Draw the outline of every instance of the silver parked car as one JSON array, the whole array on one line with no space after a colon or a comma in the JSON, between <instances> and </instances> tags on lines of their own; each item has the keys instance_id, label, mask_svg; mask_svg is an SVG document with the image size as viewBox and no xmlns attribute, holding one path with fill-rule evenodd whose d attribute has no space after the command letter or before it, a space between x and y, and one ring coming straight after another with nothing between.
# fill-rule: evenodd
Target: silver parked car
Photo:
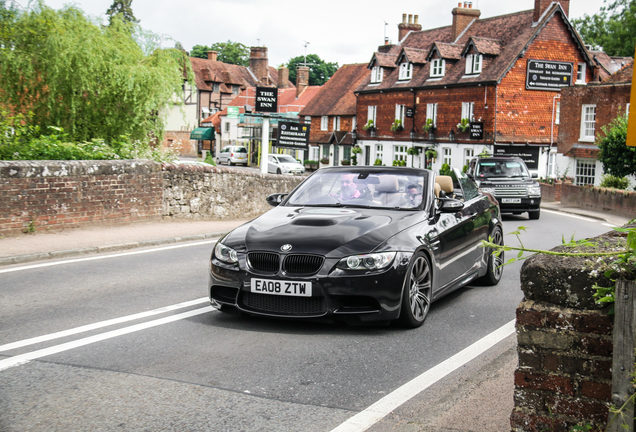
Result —
<instances>
[{"instance_id":1,"label":"silver parked car","mask_svg":"<svg viewBox=\"0 0 636 432\"><path fill-rule=\"evenodd\" d=\"M246 148L242 146L225 146L218 154L216 160L217 164L225 164L229 165L238 164L243 164L247 166L248 162L248 152Z\"/></svg>"},{"instance_id":2,"label":"silver parked car","mask_svg":"<svg viewBox=\"0 0 636 432\"><path fill-rule=\"evenodd\" d=\"M285 174L303 174L305 170L304 166L290 155L282 154L268 154L268 173Z\"/></svg>"}]
</instances>

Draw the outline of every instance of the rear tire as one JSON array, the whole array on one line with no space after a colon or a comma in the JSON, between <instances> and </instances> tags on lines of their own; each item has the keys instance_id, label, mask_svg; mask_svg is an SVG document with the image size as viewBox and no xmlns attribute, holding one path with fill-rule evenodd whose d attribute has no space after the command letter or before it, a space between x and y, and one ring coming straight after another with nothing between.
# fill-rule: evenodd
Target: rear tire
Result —
<instances>
[{"instance_id":1,"label":"rear tire","mask_svg":"<svg viewBox=\"0 0 636 432\"><path fill-rule=\"evenodd\" d=\"M230 166L232 166L233 165L230 159L227 160L227 165Z\"/></svg>"},{"instance_id":2,"label":"rear tire","mask_svg":"<svg viewBox=\"0 0 636 432\"><path fill-rule=\"evenodd\" d=\"M479 279L484 285L493 286L498 284L501 279L503 272L504 256L504 252L496 256L492 254L492 249L488 248L486 253L488 253L487 268L487 273ZM503 245L503 234L500 228L498 227L491 233L492 243L499 245Z\"/></svg>"},{"instance_id":3,"label":"rear tire","mask_svg":"<svg viewBox=\"0 0 636 432\"><path fill-rule=\"evenodd\" d=\"M529 220L538 220L540 217L540 210L539 210L532 212L528 212L529 216Z\"/></svg>"},{"instance_id":4,"label":"rear tire","mask_svg":"<svg viewBox=\"0 0 636 432\"><path fill-rule=\"evenodd\" d=\"M424 253L418 252L413 257L409 265L404 283L399 322L404 326L410 328L416 328L421 326L424 322L429 312L432 298L432 275L430 263L427 257Z\"/></svg>"}]
</instances>

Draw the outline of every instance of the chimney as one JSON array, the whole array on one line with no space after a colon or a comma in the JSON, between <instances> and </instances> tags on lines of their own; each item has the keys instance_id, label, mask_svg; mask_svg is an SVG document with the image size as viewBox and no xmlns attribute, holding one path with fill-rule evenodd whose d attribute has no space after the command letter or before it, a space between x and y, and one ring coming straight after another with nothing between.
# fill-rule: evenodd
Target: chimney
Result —
<instances>
[{"instance_id":1,"label":"chimney","mask_svg":"<svg viewBox=\"0 0 636 432\"><path fill-rule=\"evenodd\" d=\"M410 31L422 31L422 26L418 22L418 15L413 15L409 14L407 22L407 14L403 14L402 22L398 26L398 40L402 41ZM386 39L385 42L386 45Z\"/></svg>"},{"instance_id":2,"label":"chimney","mask_svg":"<svg viewBox=\"0 0 636 432\"><path fill-rule=\"evenodd\" d=\"M250 55L249 68L256 78L259 84L268 84L268 62L267 53L268 51L266 47L251 47L250 51Z\"/></svg>"},{"instance_id":3,"label":"chimney","mask_svg":"<svg viewBox=\"0 0 636 432\"><path fill-rule=\"evenodd\" d=\"M452 38L454 42L458 37L468 26L472 21L480 18L480 11L472 8L472 2L468 1L458 2L458 7L452 10L453 19L452 24Z\"/></svg>"},{"instance_id":4,"label":"chimney","mask_svg":"<svg viewBox=\"0 0 636 432\"><path fill-rule=\"evenodd\" d=\"M281 89L289 87L289 69L283 66L281 66L278 70L278 83L277 88Z\"/></svg>"},{"instance_id":5,"label":"chimney","mask_svg":"<svg viewBox=\"0 0 636 432\"><path fill-rule=\"evenodd\" d=\"M309 67L305 66L297 66L296 81L296 88L297 90L296 95L297 99L308 86L309 76Z\"/></svg>"},{"instance_id":6,"label":"chimney","mask_svg":"<svg viewBox=\"0 0 636 432\"><path fill-rule=\"evenodd\" d=\"M570 0L535 0L535 4L533 18L533 22L538 22L540 18L546 10L553 2L557 2L561 4L562 9L564 10L566 17L569 17L569 8Z\"/></svg>"},{"instance_id":7,"label":"chimney","mask_svg":"<svg viewBox=\"0 0 636 432\"><path fill-rule=\"evenodd\" d=\"M208 60L217 61L217 51L215 51L209 50L211 51L207 51L207 56Z\"/></svg>"}]
</instances>

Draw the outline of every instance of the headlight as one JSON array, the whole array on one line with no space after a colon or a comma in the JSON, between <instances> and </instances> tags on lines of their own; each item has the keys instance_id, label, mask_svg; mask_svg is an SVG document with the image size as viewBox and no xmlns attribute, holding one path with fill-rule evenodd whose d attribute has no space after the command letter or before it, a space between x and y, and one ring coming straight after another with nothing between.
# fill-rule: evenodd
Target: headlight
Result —
<instances>
[{"instance_id":1,"label":"headlight","mask_svg":"<svg viewBox=\"0 0 636 432\"><path fill-rule=\"evenodd\" d=\"M483 193L485 193L490 194L494 196L495 194L495 188L491 187L483 187L478 189Z\"/></svg>"},{"instance_id":2,"label":"headlight","mask_svg":"<svg viewBox=\"0 0 636 432\"><path fill-rule=\"evenodd\" d=\"M228 247L217 241L217 243L214 250L214 254L217 259L223 262L228 263L237 263L238 259L237 254L235 250Z\"/></svg>"},{"instance_id":3,"label":"headlight","mask_svg":"<svg viewBox=\"0 0 636 432\"><path fill-rule=\"evenodd\" d=\"M529 196L540 197L541 195L541 187L539 186L529 186L527 190Z\"/></svg>"},{"instance_id":4,"label":"headlight","mask_svg":"<svg viewBox=\"0 0 636 432\"><path fill-rule=\"evenodd\" d=\"M377 270L385 268L391 264L397 252L385 252L383 253L368 254L351 256L342 259L338 264L338 268L349 270Z\"/></svg>"}]
</instances>

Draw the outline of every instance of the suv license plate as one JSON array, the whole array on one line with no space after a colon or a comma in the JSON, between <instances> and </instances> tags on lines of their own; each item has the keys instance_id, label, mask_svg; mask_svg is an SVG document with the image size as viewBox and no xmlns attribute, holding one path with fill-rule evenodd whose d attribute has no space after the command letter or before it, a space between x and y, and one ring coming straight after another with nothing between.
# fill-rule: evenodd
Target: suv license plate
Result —
<instances>
[{"instance_id":1,"label":"suv license plate","mask_svg":"<svg viewBox=\"0 0 636 432\"><path fill-rule=\"evenodd\" d=\"M501 201L504 204L516 204L521 203L521 198L502 198Z\"/></svg>"},{"instance_id":2,"label":"suv license plate","mask_svg":"<svg viewBox=\"0 0 636 432\"><path fill-rule=\"evenodd\" d=\"M251 283L251 292L255 293L277 295L311 297L312 293L312 283L308 281L273 280L252 278Z\"/></svg>"}]
</instances>

